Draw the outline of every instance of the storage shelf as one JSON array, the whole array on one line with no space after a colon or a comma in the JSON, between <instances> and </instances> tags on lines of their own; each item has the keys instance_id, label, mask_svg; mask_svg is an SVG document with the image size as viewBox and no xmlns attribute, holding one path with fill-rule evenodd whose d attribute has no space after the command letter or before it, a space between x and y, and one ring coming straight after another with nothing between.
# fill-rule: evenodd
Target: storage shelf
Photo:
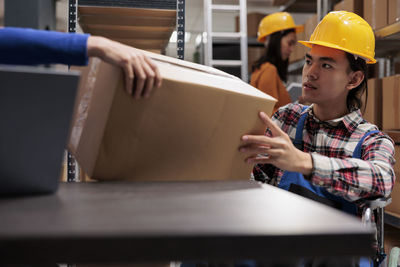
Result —
<instances>
[{"instance_id":1,"label":"storage shelf","mask_svg":"<svg viewBox=\"0 0 400 267\"><path fill-rule=\"evenodd\" d=\"M376 41L376 57L386 57L399 54L400 40L400 22L396 22L396 23L389 25L375 31Z\"/></svg>"},{"instance_id":2,"label":"storage shelf","mask_svg":"<svg viewBox=\"0 0 400 267\"><path fill-rule=\"evenodd\" d=\"M400 228L400 216L389 212L385 212L385 215L384 220L385 224L388 224L394 227L399 228Z\"/></svg>"},{"instance_id":3,"label":"storage shelf","mask_svg":"<svg viewBox=\"0 0 400 267\"><path fill-rule=\"evenodd\" d=\"M290 63L288 69L288 73L293 74L301 74L303 66L304 66L305 61L306 60L302 59L301 60Z\"/></svg>"},{"instance_id":4,"label":"storage shelf","mask_svg":"<svg viewBox=\"0 0 400 267\"><path fill-rule=\"evenodd\" d=\"M216 37L214 37L213 40L213 44L224 45L240 45L240 40L238 39L231 39ZM263 47L264 45L265 44L261 43L258 42L256 37L248 37L248 46L255 47Z\"/></svg>"},{"instance_id":5,"label":"storage shelf","mask_svg":"<svg viewBox=\"0 0 400 267\"><path fill-rule=\"evenodd\" d=\"M393 24L385 26L385 27L375 31L376 38L379 39L385 38L388 39L400 39L400 21Z\"/></svg>"}]
</instances>

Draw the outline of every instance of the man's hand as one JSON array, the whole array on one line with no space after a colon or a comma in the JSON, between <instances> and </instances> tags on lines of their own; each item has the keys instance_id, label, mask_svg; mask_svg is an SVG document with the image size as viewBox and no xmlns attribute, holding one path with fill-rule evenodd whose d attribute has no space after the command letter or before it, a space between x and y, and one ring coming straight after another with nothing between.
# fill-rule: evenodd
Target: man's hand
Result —
<instances>
[{"instance_id":1,"label":"man's hand","mask_svg":"<svg viewBox=\"0 0 400 267\"><path fill-rule=\"evenodd\" d=\"M312 159L310 154L301 151L293 145L288 135L279 128L264 112L260 112L259 116L263 123L270 129L273 136L269 137L262 135L245 135L241 137L242 145L239 149L242 152L248 155L246 162L250 164L271 164L281 169L289 171L299 172L305 175L309 175L312 171Z\"/></svg>"},{"instance_id":2,"label":"man's hand","mask_svg":"<svg viewBox=\"0 0 400 267\"><path fill-rule=\"evenodd\" d=\"M89 36L87 43L88 55L89 57L93 56L98 57L108 63L121 67L124 72L126 91L137 99L143 97L148 98L150 95L154 87L161 87L161 76L155 63L141 51L137 49L102 37L94 36Z\"/></svg>"}]
</instances>

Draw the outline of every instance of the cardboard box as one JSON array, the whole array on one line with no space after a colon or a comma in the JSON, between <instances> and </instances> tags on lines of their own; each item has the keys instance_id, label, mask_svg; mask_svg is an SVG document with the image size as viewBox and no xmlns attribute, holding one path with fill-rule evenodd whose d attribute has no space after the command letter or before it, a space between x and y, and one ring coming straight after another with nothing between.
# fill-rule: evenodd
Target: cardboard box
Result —
<instances>
[{"instance_id":1,"label":"cardboard box","mask_svg":"<svg viewBox=\"0 0 400 267\"><path fill-rule=\"evenodd\" d=\"M396 162L394 168L396 174L397 180L398 181L400 182L400 144L398 141L396 146L395 144L395 158ZM400 193L400 189L399 187L399 191ZM400 215L400 212L399 213Z\"/></svg>"},{"instance_id":2,"label":"cardboard box","mask_svg":"<svg viewBox=\"0 0 400 267\"><path fill-rule=\"evenodd\" d=\"M250 37L257 37L258 27L260 22L264 17L268 15L269 14L259 13L248 13L247 16L247 35ZM235 21L235 26L236 32L239 32L240 31L240 27L239 16L236 16Z\"/></svg>"},{"instance_id":3,"label":"cardboard box","mask_svg":"<svg viewBox=\"0 0 400 267\"><path fill-rule=\"evenodd\" d=\"M383 109L382 113L382 129L387 130L396 130L400 129L400 75L394 75L396 76L383 77L382 104Z\"/></svg>"},{"instance_id":4,"label":"cardboard box","mask_svg":"<svg viewBox=\"0 0 400 267\"><path fill-rule=\"evenodd\" d=\"M265 47L250 47L249 45L248 50L248 70L251 74L252 67L255 62L256 61L261 58L261 57L265 52Z\"/></svg>"},{"instance_id":5,"label":"cardboard box","mask_svg":"<svg viewBox=\"0 0 400 267\"><path fill-rule=\"evenodd\" d=\"M385 207L385 211L396 214L398 216L400 216L400 181L399 176L400 178L400 174L398 171L396 174L396 179L395 183L391 196L392 200L390 204L389 205ZM396 146L398 151L400 150L400 146Z\"/></svg>"},{"instance_id":6,"label":"cardboard box","mask_svg":"<svg viewBox=\"0 0 400 267\"><path fill-rule=\"evenodd\" d=\"M385 224L384 227L384 245L385 253L388 255L389 259L391 258L395 261L394 253L390 256L392 248L396 247L400 247L400 228L395 227L389 224ZM391 214L391 215L395 215L400 221L400 215ZM390 260L390 265L394 261Z\"/></svg>"},{"instance_id":7,"label":"cardboard box","mask_svg":"<svg viewBox=\"0 0 400 267\"><path fill-rule=\"evenodd\" d=\"M364 1L362 0L343 0L335 5L334 7L334 11L342 11L340 10L352 12L362 17L363 17L363 7Z\"/></svg>"},{"instance_id":8,"label":"cardboard box","mask_svg":"<svg viewBox=\"0 0 400 267\"><path fill-rule=\"evenodd\" d=\"M304 25L304 40L308 41L310 39L311 35L318 24L319 23L317 15L316 14L307 19Z\"/></svg>"},{"instance_id":9,"label":"cardboard box","mask_svg":"<svg viewBox=\"0 0 400 267\"><path fill-rule=\"evenodd\" d=\"M155 90L149 99L135 100L124 91L122 70L97 60L93 60L82 74L77 106L75 110L74 120L68 148L74 155L83 171L93 178L100 180L129 180L144 181L249 179L252 167L244 162L245 156L238 151L241 136L246 133L263 134L266 128L258 117L259 110L271 115L276 100L237 78L213 68L147 52L158 64L163 81L161 88Z\"/></svg>"},{"instance_id":10,"label":"cardboard box","mask_svg":"<svg viewBox=\"0 0 400 267\"><path fill-rule=\"evenodd\" d=\"M364 18L370 25L374 30L377 29L383 28L387 25L388 17L388 0L364 0L364 8L363 10Z\"/></svg>"},{"instance_id":11,"label":"cardboard box","mask_svg":"<svg viewBox=\"0 0 400 267\"><path fill-rule=\"evenodd\" d=\"M384 131L396 142L395 149L395 155L394 157L396 161L394 168L395 173L396 175L396 179L394 187L391 195L392 199L392 202L385 208L385 212L386 211L396 214L400 217L400 144L400 140L398 139L400 135L399 133L388 132Z\"/></svg>"},{"instance_id":12,"label":"cardboard box","mask_svg":"<svg viewBox=\"0 0 400 267\"><path fill-rule=\"evenodd\" d=\"M305 58L305 55L309 48L297 42L294 50L290 56L289 61L290 62L295 62ZM305 33L304 31L300 33L297 33L297 40L305 40Z\"/></svg>"},{"instance_id":13,"label":"cardboard box","mask_svg":"<svg viewBox=\"0 0 400 267\"><path fill-rule=\"evenodd\" d=\"M169 42L170 37L176 26L176 10L136 8L129 7L83 6L79 5L77 14L79 23L84 32L94 35L100 35L137 48L146 49L164 50Z\"/></svg>"},{"instance_id":14,"label":"cardboard box","mask_svg":"<svg viewBox=\"0 0 400 267\"><path fill-rule=\"evenodd\" d=\"M393 130L385 130L384 132L391 137L396 144L400 145L400 129L399 131ZM400 150L399 150L397 151L396 151L400 156ZM399 166L400 168L400 164L399 162ZM400 169L399 167L399 171L400 173Z\"/></svg>"},{"instance_id":15,"label":"cardboard box","mask_svg":"<svg viewBox=\"0 0 400 267\"><path fill-rule=\"evenodd\" d=\"M363 117L369 122L376 125L380 128L382 128L382 80L377 78L373 78L375 79L369 79L368 82L368 97L366 105L365 104L365 93L363 96L363 102L365 106L365 110L363 114Z\"/></svg>"},{"instance_id":16,"label":"cardboard box","mask_svg":"<svg viewBox=\"0 0 400 267\"><path fill-rule=\"evenodd\" d=\"M400 20L400 0L388 0L388 23L389 25L394 23Z\"/></svg>"}]
</instances>

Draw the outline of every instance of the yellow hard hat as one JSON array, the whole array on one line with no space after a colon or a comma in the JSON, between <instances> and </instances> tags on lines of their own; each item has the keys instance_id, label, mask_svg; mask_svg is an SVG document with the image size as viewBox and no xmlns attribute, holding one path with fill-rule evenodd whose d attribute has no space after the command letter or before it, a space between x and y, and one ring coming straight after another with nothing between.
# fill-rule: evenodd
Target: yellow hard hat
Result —
<instances>
[{"instance_id":1,"label":"yellow hard hat","mask_svg":"<svg viewBox=\"0 0 400 267\"><path fill-rule=\"evenodd\" d=\"M373 31L369 24L361 17L351 12L343 11L335 11L327 14L319 23L312 34L309 41L298 41L302 44L311 48L313 44L338 49L364 58L369 65L377 62L374 58L375 52L375 39Z\"/></svg>"},{"instance_id":2,"label":"yellow hard hat","mask_svg":"<svg viewBox=\"0 0 400 267\"><path fill-rule=\"evenodd\" d=\"M259 25L258 30L257 37L258 35L258 41L263 43L268 35L272 34L272 33L293 28L297 34L304 30L304 26L302 25L295 25L294 21L292 17L289 13L285 12L278 12L266 16L262 19Z\"/></svg>"}]
</instances>

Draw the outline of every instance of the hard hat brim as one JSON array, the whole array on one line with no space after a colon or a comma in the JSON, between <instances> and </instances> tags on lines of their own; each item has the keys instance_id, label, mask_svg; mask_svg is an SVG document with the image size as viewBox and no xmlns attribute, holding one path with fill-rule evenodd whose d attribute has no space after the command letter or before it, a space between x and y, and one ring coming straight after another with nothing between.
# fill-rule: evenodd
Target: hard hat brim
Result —
<instances>
[{"instance_id":1,"label":"hard hat brim","mask_svg":"<svg viewBox=\"0 0 400 267\"><path fill-rule=\"evenodd\" d=\"M348 53L359 56L365 59L367 64L372 64L376 63L376 60L372 57L369 56L365 54L359 53L355 53L355 52L345 48L332 44L327 42L319 41L298 41L298 42L307 47L311 48L313 44L314 45L318 45L336 49L341 50Z\"/></svg>"}]
</instances>

